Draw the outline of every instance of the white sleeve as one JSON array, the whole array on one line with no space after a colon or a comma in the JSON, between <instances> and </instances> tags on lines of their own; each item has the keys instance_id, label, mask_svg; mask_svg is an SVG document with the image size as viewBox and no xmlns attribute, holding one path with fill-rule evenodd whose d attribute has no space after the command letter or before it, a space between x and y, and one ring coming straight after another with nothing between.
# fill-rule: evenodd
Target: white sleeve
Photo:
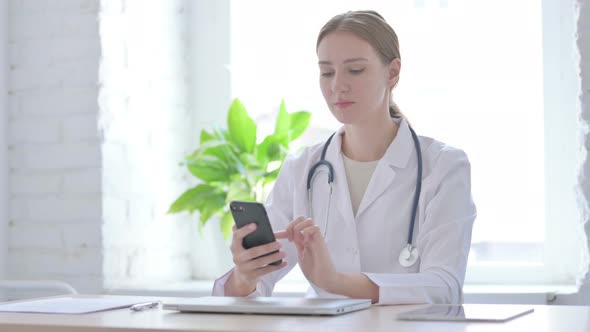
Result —
<instances>
[{"instance_id":1,"label":"white sleeve","mask_svg":"<svg viewBox=\"0 0 590 332\"><path fill-rule=\"evenodd\" d=\"M447 303L462 303L463 297L462 291L471 239L472 228L476 215L476 209L471 196L470 165L467 157L462 150L452 149L443 152L434 171L441 180L434 195L430 201L426 203L424 220L417 235L417 243L420 250L419 272L403 274L373 273L363 273L379 287L379 304Z\"/></svg>"},{"instance_id":2,"label":"white sleeve","mask_svg":"<svg viewBox=\"0 0 590 332\"><path fill-rule=\"evenodd\" d=\"M274 232L286 229L288 223L293 220L293 206L294 174L292 174L293 165L293 158L287 157L282 167L272 190L265 204L266 210ZM287 266L275 272L264 275L257 284L255 291L248 296L271 296L276 283L286 275L297 263L297 254L294 245L286 240L281 240L283 246L282 250L286 253ZM226 273L215 281L212 292L212 296L224 296L224 286L234 269L232 269Z\"/></svg>"}]
</instances>

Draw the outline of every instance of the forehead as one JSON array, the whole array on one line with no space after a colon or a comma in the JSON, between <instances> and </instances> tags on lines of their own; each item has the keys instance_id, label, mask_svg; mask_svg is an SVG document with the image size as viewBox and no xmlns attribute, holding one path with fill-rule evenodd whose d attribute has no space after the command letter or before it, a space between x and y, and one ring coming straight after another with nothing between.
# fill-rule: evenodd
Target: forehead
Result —
<instances>
[{"instance_id":1,"label":"forehead","mask_svg":"<svg viewBox=\"0 0 590 332\"><path fill-rule=\"evenodd\" d=\"M340 63L347 59L363 57L371 61L377 60L377 54L371 45L366 41L354 34L349 32L339 31L328 33L321 41L317 49L318 58L320 62L324 61L333 63L335 64Z\"/></svg>"}]
</instances>

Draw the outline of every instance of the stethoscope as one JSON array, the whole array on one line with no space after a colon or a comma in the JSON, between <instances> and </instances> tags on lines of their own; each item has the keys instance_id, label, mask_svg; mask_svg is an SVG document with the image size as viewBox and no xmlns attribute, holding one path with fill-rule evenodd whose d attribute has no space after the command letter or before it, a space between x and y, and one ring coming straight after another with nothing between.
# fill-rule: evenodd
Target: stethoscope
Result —
<instances>
[{"instance_id":1,"label":"stethoscope","mask_svg":"<svg viewBox=\"0 0 590 332\"><path fill-rule=\"evenodd\" d=\"M422 157L420 144L417 136L414 130L409 126L409 127L417 154L417 161L418 161L416 185L408 234L407 243L400 253L398 260L400 265L404 267L410 267L418 261L419 257L419 250L413 244L413 236L415 221L421 189L422 180ZM316 175L323 171L319 168L324 165L327 169L329 190L329 196L325 221L324 238L326 238L328 228L330 207L333 190L334 172L332 164L324 158L332 139L336 133L333 133L326 142L323 147L320 160L312 166L308 174L307 181L307 197L308 215L313 219L313 211L312 206L313 198L312 185Z\"/></svg>"}]
</instances>

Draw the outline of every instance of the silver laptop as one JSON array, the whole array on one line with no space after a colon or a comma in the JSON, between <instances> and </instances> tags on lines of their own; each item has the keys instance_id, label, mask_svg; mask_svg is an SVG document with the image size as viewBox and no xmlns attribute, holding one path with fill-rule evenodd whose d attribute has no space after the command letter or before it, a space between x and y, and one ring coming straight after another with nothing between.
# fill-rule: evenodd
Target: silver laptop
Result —
<instances>
[{"instance_id":1,"label":"silver laptop","mask_svg":"<svg viewBox=\"0 0 590 332\"><path fill-rule=\"evenodd\" d=\"M163 302L163 309L174 310L185 312L230 313L255 314L276 314L299 315L337 315L367 308L371 306L371 300L367 299L336 299L314 298L276 297L254 297L250 298L240 297L218 297L210 296L204 297L178 300L173 302Z\"/></svg>"}]
</instances>

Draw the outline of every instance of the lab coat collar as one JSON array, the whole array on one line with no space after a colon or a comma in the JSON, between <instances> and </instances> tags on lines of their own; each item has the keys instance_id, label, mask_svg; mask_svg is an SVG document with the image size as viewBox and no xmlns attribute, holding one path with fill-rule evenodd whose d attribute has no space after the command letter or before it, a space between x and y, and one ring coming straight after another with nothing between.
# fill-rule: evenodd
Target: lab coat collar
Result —
<instances>
[{"instance_id":1,"label":"lab coat collar","mask_svg":"<svg viewBox=\"0 0 590 332\"><path fill-rule=\"evenodd\" d=\"M400 168L405 168L415 148L412 136L409 127L409 125L405 118L397 118L399 119L391 118L399 127L397 135L387 149L380 162L382 161L393 167ZM342 163L340 155L342 141L341 137L344 133L344 125L337 132L327 152L327 159L329 155L330 160L337 160Z\"/></svg>"},{"instance_id":2,"label":"lab coat collar","mask_svg":"<svg viewBox=\"0 0 590 332\"><path fill-rule=\"evenodd\" d=\"M396 136L386 151L382 159L385 162L391 166L399 168L404 168L406 167L414 149L414 144L409 125L404 117L400 119L391 119L398 124L399 128Z\"/></svg>"},{"instance_id":3,"label":"lab coat collar","mask_svg":"<svg viewBox=\"0 0 590 332\"><path fill-rule=\"evenodd\" d=\"M357 217L387 189L395 177L397 169L406 167L414 148L413 141L407 120L403 119L391 119L399 125L398 133L386 151L376 168L357 211ZM335 175L334 183L335 187L335 194L338 198L336 204L345 220L350 220L354 221L355 217L352 210L352 205L341 153L342 136L345 127L341 127L338 131L328 149L325 158L333 164Z\"/></svg>"}]
</instances>

